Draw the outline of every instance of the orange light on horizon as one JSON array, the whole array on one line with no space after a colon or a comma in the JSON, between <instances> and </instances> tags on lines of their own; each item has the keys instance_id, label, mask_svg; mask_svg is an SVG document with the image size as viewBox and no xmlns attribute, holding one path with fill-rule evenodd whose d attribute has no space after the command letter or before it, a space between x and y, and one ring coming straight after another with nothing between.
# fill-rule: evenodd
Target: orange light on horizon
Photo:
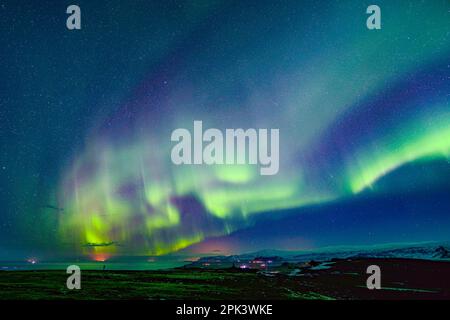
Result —
<instances>
[{"instance_id":1,"label":"orange light on horizon","mask_svg":"<svg viewBox=\"0 0 450 320\"><path fill-rule=\"evenodd\" d=\"M110 255L102 253L97 253L92 256L92 259L97 262L103 262L107 261L110 257Z\"/></svg>"}]
</instances>

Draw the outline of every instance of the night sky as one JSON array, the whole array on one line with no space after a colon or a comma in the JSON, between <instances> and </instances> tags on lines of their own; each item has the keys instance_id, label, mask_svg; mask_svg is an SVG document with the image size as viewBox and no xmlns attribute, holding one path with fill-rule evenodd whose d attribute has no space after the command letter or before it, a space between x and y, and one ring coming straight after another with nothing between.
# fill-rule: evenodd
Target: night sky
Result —
<instances>
[{"instance_id":1,"label":"night sky","mask_svg":"<svg viewBox=\"0 0 450 320\"><path fill-rule=\"evenodd\" d=\"M450 240L450 3L446 0L422 1L376 1L382 12L382 30L368 30L366 8L373 3L362 1L192 1L76 1L81 8L82 29L69 31L66 27L68 1L0 1L0 260L21 259L31 256L62 259L81 255L93 260L125 255L164 255L181 251L187 254L219 252L229 254L265 249L311 249L330 246ZM192 128L194 120L201 120L206 128L280 128L280 170L276 176L260 176L258 167L250 165L176 166L170 161L171 133L175 128Z\"/></svg>"}]
</instances>

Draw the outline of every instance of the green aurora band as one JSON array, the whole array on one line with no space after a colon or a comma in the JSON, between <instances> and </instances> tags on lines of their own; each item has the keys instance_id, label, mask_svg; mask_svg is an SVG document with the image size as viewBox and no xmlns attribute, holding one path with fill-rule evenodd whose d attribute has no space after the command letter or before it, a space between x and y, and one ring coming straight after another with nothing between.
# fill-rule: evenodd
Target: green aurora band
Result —
<instances>
[{"instance_id":1,"label":"green aurora band","mask_svg":"<svg viewBox=\"0 0 450 320\"><path fill-rule=\"evenodd\" d=\"M419 6L411 13L405 4L384 2L383 31L369 34L361 22L363 18L333 3L322 15L323 23L314 29L308 27L308 19L296 25L305 32L303 36L278 28L251 43L253 47L235 48L221 40L230 38L232 25L225 24L203 39L212 49L208 52L191 47L172 69L169 81L172 85L164 101L155 101L143 94L133 98L143 111L126 130L112 127L106 133L94 132L89 135L86 145L67 166L56 194L58 205L64 208L65 214L59 217L59 239L64 243L70 243L70 250L103 260L114 254L164 255L182 249L211 237L226 235L252 225L254 217L264 213L277 214L277 210L320 204L352 197L373 188L379 179L408 163L450 158L449 59L450 53L448 8L443 1L436 1L434 5ZM260 176L257 167L248 165L176 166L170 162L170 131L180 127L191 128L193 120L203 120L205 126L220 128L280 128L280 172L275 176ZM326 136L332 126L343 123L356 112L364 111L369 118L374 109L387 107L381 103L369 108L364 107L390 90L394 85L410 92L425 90L421 98L406 98L396 105L396 112L373 120L373 126L365 132L363 125L344 137L345 144L335 144ZM428 91L410 81L412 75L428 74L437 79ZM246 59L244 65L218 59L221 51ZM215 73L195 73L202 61L213 61ZM229 98L228 93L243 86L247 99ZM322 143L336 147L331 154L325 150L320 157L314 150ZM83 247L83 243L106 243L113 241L122 245ZM169 111L160 116L152 109ZM435 64L441 71L435 77ZM237 79L236 83L228 82L222 79ZM274 12L275 16L288 14ZM268 22L256 21L256 25Z\"/></svg>"}]
</instances>

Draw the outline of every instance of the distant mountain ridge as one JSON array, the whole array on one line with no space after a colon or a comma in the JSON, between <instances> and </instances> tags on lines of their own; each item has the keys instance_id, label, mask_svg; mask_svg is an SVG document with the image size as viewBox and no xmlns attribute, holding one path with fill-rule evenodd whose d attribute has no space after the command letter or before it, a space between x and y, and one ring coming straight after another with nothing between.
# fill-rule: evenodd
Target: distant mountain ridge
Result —
<instances>
[{"instance_id":1,"label":"distant mountain ridge","mask_svg":"<svg viewBox=\"0 0 450 320\"><path fill-rule=\"evenodd\" d=\"M424 243L422 244L394 245L383 245L364 248L337 248L334 250L331 248L325 248L316 252L312 251L307 252L295 251L272 250L268 249L246 254L226 256L213 256L203 257L188 266L210 266L219 265L223 266L255 260L265 260L270 259L279 262L277 263L286 262L295 263L313 261L321 262L336 259L380 258L399 258L450 261L450 243Z\"/></svg>"}]
</instances>

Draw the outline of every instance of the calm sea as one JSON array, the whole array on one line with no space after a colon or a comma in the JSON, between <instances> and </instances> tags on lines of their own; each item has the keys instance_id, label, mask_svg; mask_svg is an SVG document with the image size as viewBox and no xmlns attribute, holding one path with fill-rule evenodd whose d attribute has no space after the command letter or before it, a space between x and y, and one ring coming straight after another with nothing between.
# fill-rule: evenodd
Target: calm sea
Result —
<instances>
[{"instance_id":1,"label":"calm sea","mask_svg":"<svg viewBox=\"0 0 450 320\"><path fill-rule=\"evenodd\" d=\"M188 262L176 260L162 260L164 261L144 262L66 262L62 263L60 262L38 262L33 264L28 262L0 262L0 270L7 271L34 270L66 270L69 265L78 265L83 270L103 270L104 267L107 270L153 270L168 269L182 266L188 264Z\"/></svg>"}]
</instances>

